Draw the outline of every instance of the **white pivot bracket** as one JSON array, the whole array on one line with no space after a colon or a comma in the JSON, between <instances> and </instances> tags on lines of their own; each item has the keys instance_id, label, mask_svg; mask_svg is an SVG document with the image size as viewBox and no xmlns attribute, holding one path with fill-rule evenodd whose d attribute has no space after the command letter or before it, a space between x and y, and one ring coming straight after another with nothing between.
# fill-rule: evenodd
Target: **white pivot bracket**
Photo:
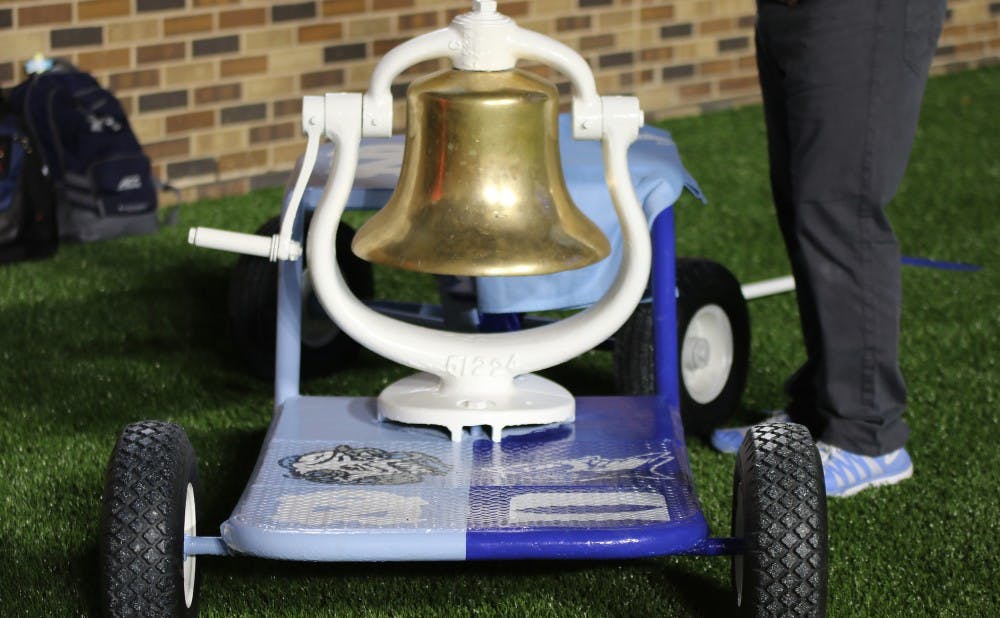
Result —
<instances>
[{"instance_id":1,"label":"white pivot bracket","mask_svg":"<svg viewBox=\"0 0 1000 618\"><path fill-rule=\"evenodd\" d=\"M272 262L280 260L296 261L302 256L302 245L291 238L294 224L308 181L309 176L316 162L324 126L323 114L324 110L324 98L317 96L303 97L302 130L307 137L307 145L300 173L297 179L289 202L290 206L283 216L279 233L269 237L204 227L197 227L189 229L188 242L196 246L267 258Z\"/></svg>"}]
</instances>

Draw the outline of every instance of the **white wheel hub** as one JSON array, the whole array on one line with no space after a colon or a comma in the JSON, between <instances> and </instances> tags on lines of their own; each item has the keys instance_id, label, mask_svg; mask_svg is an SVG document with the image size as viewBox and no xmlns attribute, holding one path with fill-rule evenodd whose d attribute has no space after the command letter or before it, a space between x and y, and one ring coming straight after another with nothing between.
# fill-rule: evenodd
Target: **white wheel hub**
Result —
<instances>
[{"instance_id":1,"label":"white wheel hub","mask_svg":"<svg viewBox=\"0 0 1000 618\"><path fill-rule=\"evenodd\" d=\"M731 324L724 310L718 305L712 304L701 307L691 319L683 337L681 352L681 373L684 386L690 397L697 403L704 404L711 402L721 393L727 382L732 368L734 344Z\"/></svg>"},{"instance_id":2,"label":"white wheel hub","mask_svg":"<svg viewBox=\"0 0 1000 618\"><path fill-rule=\"evenodd\" d=\"M183 579L184 599L186 607L190 608L192 604L195 588L196 560L196 556L185 556L182 567L183 573ZM192 484L188 482L186 490L183 531L184 537L192 537L196 536L196 513L194 492Z\"/></svg>"}]
</instances>

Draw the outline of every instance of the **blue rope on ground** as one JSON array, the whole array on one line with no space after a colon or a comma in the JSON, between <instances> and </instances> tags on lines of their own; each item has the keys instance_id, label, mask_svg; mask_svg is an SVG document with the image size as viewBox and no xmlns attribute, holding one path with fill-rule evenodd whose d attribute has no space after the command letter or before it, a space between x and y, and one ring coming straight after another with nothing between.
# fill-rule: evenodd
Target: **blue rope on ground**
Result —
<instances>
[{"instance_id":1,"label":"blue rope on ground","mask_svg":"<svg viewBox=\"0 0 1000 618\"><path fill-rule=\"evenodd\" d=\"M981 270L982 266L957 262L949 262L934 260L927 258L903 256L901 261L905 265L940 269L945 270L972 272Z\"/></svg>"}]
</instances>

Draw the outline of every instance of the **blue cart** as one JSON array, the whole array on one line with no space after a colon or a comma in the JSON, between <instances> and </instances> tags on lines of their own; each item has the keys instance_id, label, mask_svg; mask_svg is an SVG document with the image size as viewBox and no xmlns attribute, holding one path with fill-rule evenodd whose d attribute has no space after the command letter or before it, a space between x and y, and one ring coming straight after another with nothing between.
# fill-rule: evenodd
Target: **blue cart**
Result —
<instances>
[{"instance_id":1,"label":"blue cart","mask_svg":"<svg viewBox=\"0 0 1000 618\"><path fill-rule=\"evenodd\" d=\"M751 427L735 460L732 530L713 536L698 503L685 445L680 378L706 351L676 335L684 289L675 257L673 203L680 191L666 192L656 176L684 170L654 156L650 175L628 153L629 144L673 144L662 134L642 127L642 114L634 97L599 97L585 61L564 45L521 29L496 12L496 1L476 0L471 13L456 17L451 27L406 42L382 58L366 95L345 93L303 99L303 130L309 137L305 167L311 170L323 134L337 145L331 173L313 217L306 249L299 200L305 185L298 182L280 233L271 237L212 230L192 230L192 243L278 259L274 415L248 486L216 538L199 535L196 516L199 485L195 452L181 427L155 420L126 425L111 454L105 485L100 539L102 606L109 615L196 615L201 557L226 555L323 562L616 559L671 555L730 555L735 609L752 616L824 615L827 563L826 504L820 458L806 428L788 423ZM539 328L487 335L431 330L388 318L352 293L337 245L345 245L337 228L355 178L363 135L387 137L392 125L391 80L419 59L448 56L457 71L439 73L420 83L449 86L429 93L443 111L485 94L498 115L510 103L543 106L554 124L558 94L551 84L519 88L544 81L514 69L517 57L547 62L570 76L574 87L573 136L601 140L603 149L572 145L563 157L569 183L587 189L572 199L585 208L591 197L611 193L621 230L604 233L625 238L619 259L588 272L551 275L530 293L505 291L510 281L477 282L477 307L507 295L515 305L488 305L478 318L531 312L562 276L573 306L595 300L573 296L599 279L601 267L617 274L607 295L577 315ZM374 351L424 372L396 382L376 397L306 396L300 393L305 282L311 282L324 309L349 335ZM638 360L652 384L647 395L580 397L533 373L595 346L625 322L645 289L649 290L645 327L622 339L643 341L652 360ZM479 127L502 134L482 149L504 146L506 124L492 116ZM446 122L437 131L441 171L448 167ZM700 396L717 389L684 380ZM610 180L605 190L597 170L601 160ZM719 316L706 302L705 324ZM303 252L308 258L309 278L303 279ZM725 342L704 336L710 349Z\"/></svg>"},{"instance_id":2,"label":"blue cart","mask_svg":"<svg viewBox=\"0 0 1000 618\"><path fill-rule=\"evenodd\" d=\"M150 420L126 426L115 448L109 470L103 518L103 551L117 554L122 573L166 573L169 581L144 595L139 575L124 583L115 578L106 593L111 609L134 605L153 615L155 608L176 608L179 594L186 610L197 609L197 556L244 555L290 560L325 561L443 561L521 559L615 559L679 554L732 556L736 604L759 615L782 615L796 607L820 614L825 600L826 540L825 503L820 465L807 430L787 424L753 428L741 450L736 463L733 526L729 535L713 536L698 505L681 424L676 322L673 210L660 211L651 230L655 244L651 306L652 321L669 327L654 329L656 394L645 396L580 397L574 423L509 430L498 443L478 427L456 444L442 430L377 421L374 397L301 396L298 387L302 279L296 263L281 265L275 413L254 473L219 537L197 536L193 514L198 485L194 452L179 426Z\"/></svg>"}]
</instances>

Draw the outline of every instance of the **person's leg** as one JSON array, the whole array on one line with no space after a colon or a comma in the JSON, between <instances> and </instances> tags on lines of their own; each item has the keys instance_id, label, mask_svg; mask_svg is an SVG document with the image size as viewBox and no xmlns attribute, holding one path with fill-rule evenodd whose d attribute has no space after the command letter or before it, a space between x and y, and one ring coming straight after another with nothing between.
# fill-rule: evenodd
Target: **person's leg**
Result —
<instances>
[{"instance_id":1,"label":"person's leg","mask_svg":"<svg viewBox=\"0 0 1000 618\"><path fill-rule=\"evenodd\" d=\"M813 303L813 295L796 233L796 211L794 207L790 160L789 121L786 103L788 95L782 70L758 28L756 32L756 58L766 127L771 191L777 219L797 287L796 299L798 304L800 324L807 356L806 362L786 381L785 388L789 401L781 418L788 418L809 427L815 433L821 431L814 413L817 369L822 357L816 308Z\"/></svg>"},{"instance_id":2,"label":"person's leg","mask_svg":"<svg viewBox=\"0 0 1000 618\"><path fill-rule=\"evenodd\" d=\"M779 216L793 265L809 356L804 370L790 384L795 413L811 388L818 424L811 427L820 440L854 453L877 456L902 447L909 432L902 418L906 393L897 358L901 293L899 246L884 211L902 176L912 142L930 58L943 15L944 0L811 0L792 6L766 1L759 4L759 35L779 79L787 118L787 154L793 216Z\"/></svg>"}]
</instances>

